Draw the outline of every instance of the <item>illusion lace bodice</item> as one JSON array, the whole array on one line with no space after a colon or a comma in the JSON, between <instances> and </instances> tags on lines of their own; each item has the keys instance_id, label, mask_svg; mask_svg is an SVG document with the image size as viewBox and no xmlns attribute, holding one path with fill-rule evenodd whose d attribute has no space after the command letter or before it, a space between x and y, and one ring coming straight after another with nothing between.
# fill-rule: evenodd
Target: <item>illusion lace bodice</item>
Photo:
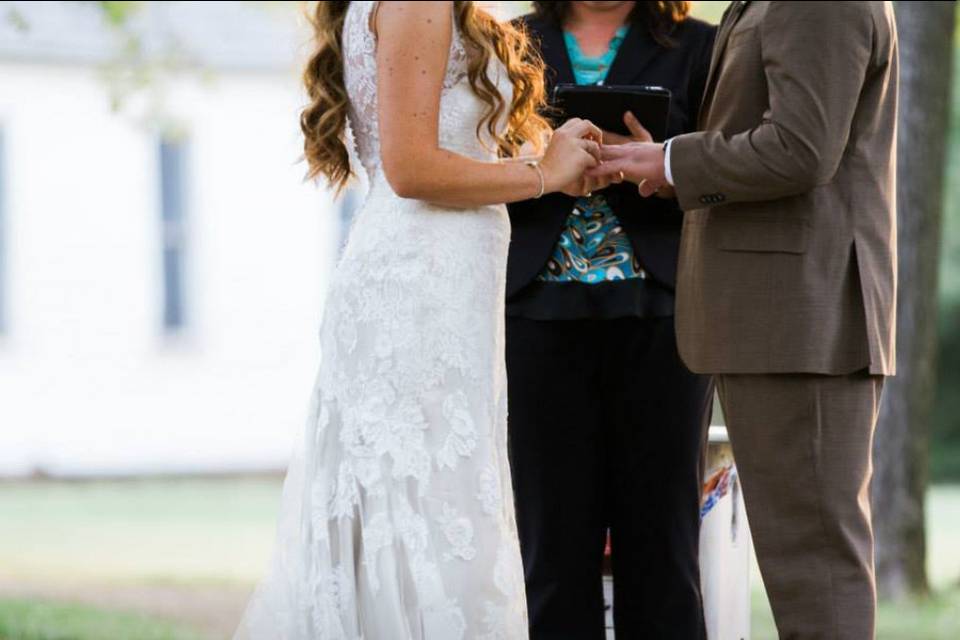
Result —
<instances>
[{"instance_id":1,"label":"illusion lace bodice","mask_svg":"<svg viewBox=\"0 0 960 640\"><path fill-rule=\"evenodd\" d=\"M345 82L350 99L349 122L356 145L356 153L369 178L375 177L381 164L378 125L376 50L376 40L371 31L371 15L377 3L372 1L351 2L343 29L344 73ZM441 147L477 159L491 160L496 158L495 145L489 138L477 139L476 123L481 119L485 106L473 93L467 80L468 57L465 45L455 25L441 94L439 140ZM488 73L504 94L509 95L510 87L500 64L491 64Z\"/></svg>"}]
</instances>

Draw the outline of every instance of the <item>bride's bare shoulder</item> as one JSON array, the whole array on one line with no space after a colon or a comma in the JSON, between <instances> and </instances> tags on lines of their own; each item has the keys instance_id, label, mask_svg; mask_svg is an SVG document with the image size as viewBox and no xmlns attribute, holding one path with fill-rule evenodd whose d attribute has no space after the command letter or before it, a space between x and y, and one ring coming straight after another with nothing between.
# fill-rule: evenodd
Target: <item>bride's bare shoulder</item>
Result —
<instances>
[{"instance_id":1,"label":"bride's bare shoulder","mask_svg":"<svg viewBox=\"0 0 960 640\"><path fill-rule=\"evenodd\" d=\"M392 0L378 3L371 17L371 25L378 36L386 36L390 34L411 35L433 35L439 33L448 33L451 28L452 1L420 1Z\"/></svg>"}]
</instances>

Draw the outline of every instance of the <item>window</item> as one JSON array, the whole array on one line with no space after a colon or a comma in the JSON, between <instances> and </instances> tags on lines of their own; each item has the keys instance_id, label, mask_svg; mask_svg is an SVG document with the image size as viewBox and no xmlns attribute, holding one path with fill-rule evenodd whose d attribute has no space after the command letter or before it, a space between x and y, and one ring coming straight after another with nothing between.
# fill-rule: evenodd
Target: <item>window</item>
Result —
<instances>
[{"instance_id":1,"label":"window","mask_svg":"<svg viewBox=\"0 0 960 640\"><path fill-rule=\"evenodd\" d=\"M168 333L176 332L184 327L186 318L185 298L186 210L186 150L184 142L178 139L162 139L159 146L161 201L162 275L163 282L162 317L164 330Z\"/></svg>"}]
</instances>

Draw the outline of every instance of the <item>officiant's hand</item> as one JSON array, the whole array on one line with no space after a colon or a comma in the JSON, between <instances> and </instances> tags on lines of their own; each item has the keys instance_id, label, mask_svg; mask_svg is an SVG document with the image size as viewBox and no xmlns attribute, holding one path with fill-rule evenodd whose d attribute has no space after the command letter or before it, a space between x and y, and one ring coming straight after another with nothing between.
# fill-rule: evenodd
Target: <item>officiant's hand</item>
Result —
<instances>
[{"instance_id":1,"label":"officiant's hand","mask_svg":"<svg viewBox=\"0 0 960 640\"><path fill-rule=\"evenodd\" d=\"M624 113L623 121L631 135L626 136L604 130L602 140L603 144L618 145L634 142L653 142L653 137L642 125L632 112L628 111Z\"/></svg>"},{"instance_id":2,"label":"officiant's hand","mask_svg":"<svg viewBox=\"0 0 960 640\"><path fill-rule=\"evenodd\" d=\"M632 112L626 111L623 120L630 133L629 137L607 131L603 131L603 145L621 145L633 143L653 143L653 137L642 125ZM654 189L652 183L644 183L641 179L639 192L644 196L655 195L661 198L675 198L675 191L673 187L665 182ZM613 181L621 181L627 176L616 173Z\"/></svg>"}]
</instances>

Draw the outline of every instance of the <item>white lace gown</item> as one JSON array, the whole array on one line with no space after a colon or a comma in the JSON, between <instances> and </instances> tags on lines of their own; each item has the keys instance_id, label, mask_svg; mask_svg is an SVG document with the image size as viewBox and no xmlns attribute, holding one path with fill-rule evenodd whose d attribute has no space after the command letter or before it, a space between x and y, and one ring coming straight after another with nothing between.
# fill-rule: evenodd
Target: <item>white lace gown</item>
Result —
<instances>
[{"instance_id":1,"label":"white lace gown","mask_svg":"<svg viewBox=\"0 0 960 640\"><path fill-rule=\"evenodd\" d=\"M321 331L322 360L302 450L294 455L284 486L276 554L268 574L254 594L235 638L258 640L525 640L528 636L523 579L507 458L503 304L510 221L503 205L467 210L448 209L394 195L381 170L377 121L375 42L368 23L374 2L352 2L344 26L345 79L350 99L349 120L370 186L333 279ZM439 138L443 148L489 161L496 157L477 137L477 124L485 107L468 86L464 46L455 28L440 105ZM504 92L511 90L498 67L492 71Z\"/></svg>"}]
</instances>

